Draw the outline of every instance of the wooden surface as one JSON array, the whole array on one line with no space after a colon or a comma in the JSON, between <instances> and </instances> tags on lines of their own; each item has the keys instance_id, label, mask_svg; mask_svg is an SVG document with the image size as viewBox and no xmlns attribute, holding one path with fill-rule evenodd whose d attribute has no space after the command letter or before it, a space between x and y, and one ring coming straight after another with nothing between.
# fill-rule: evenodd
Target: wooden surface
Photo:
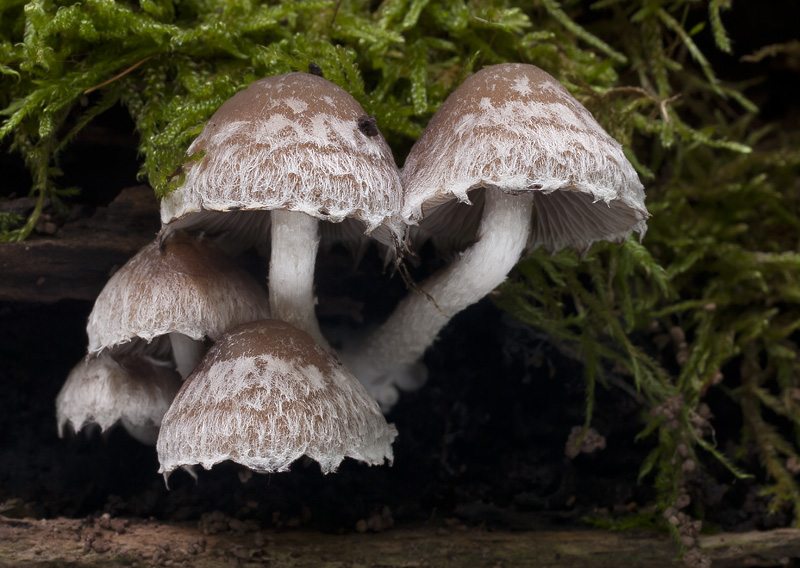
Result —
<instances>
[{"instance_id":1,"label":"wooden surface","mask_svg":"<svg viewBox=\"0 0 800 568\"><path fill-rule=\"evenodd\" d=\"M144 185L126 189L107 207L98 208L93 215L68 222L51 237L33 235L23 243L0 243L0 301L53 302L64 299L94 300L112 273L124 263L143 246L153 239L160 226L157 201L152 190Z\"/></svg>"},{"instance_id":2,"label":"wooden surface","mask_svg":"<svg viewBox=\"0 0 800 568\"><path fill-rule=\"evenodd\" d=\"M596 568L683 566L677 558L677 546L665 536L653 533L629 532L622 533L593 530L488 531L456 524L432 524L398 527L379 533L332 535L302 529L282 531L262 530L240 522L220 530L212 524L169 524L152 521L107 518L90 520L58 519L49 520L0 518L0 566L67 566L164 565L204 567L221 566L263 566L291 568L350 568L475 567L507 568L514 566ZM702 537L701 547L713 560L713 567L772 566L788 565L800 556L800 531L792 529Z\"/></svg>"}]
</instances>

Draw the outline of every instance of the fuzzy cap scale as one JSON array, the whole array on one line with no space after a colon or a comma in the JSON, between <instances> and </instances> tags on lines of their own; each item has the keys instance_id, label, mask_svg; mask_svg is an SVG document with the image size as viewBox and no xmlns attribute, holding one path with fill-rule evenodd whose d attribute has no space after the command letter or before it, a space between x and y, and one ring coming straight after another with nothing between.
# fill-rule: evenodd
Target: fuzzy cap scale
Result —
<instances>
[{"instance_id":1,"label":"fuzzy cap scale","mask_svg":"<svg viewBox=\"0 0 800 568\"><path fill-rule=\"evenodd\" d=\"M292 462L305 455L318 462L324 473L335 471L345 456L374 465L393 460L392 442L397 435L396 428L387 424L377 405L364 388L331 354L315 344L309 335L284 322L273 320L263 320L240 326L221 338L187 379L164 419L157 445L162 474L167 474L182 466L199 464L208 469L220 462L230 460L259 472L278 472L287 470Z\"/></svg>"},{"instance_id":2,"label":"fuzzy cap scale","mask_svg":"<svg viewBox=\"0 0 800 568\"><path fill-rule=\"evenodd\" d=\"M154 445L161 420L179 389L181 383L179 375L167 367L155 364L147 359L133 356L122 356L119 362L104 352L99 357L89 358L78 363L71 371L56 400L56 414L59 436L63 437L67 423L76 432L91 424L96 424L103 432L121 421L128 432L143 443Z\"/></svg>"},{"instance_id":3,"label":"fuzzy cap scale","mask_svg":"<svg viewBox=\"0 0 800 568\"><path fill-rule=\"evenodd\" d=\"M597 240L622 240L635 231L644 235L648 215L645 207L643 188L634 169L623 153L621 145L607 134L588 111L553 77L533 65L510 63L487 67L471 76L446 99L412 149L401 172L406 192L403 216L408 223L417 224L432 209L452 199L468 202L467 192L476 188L496 187L508 193L535 191L535 207L531 247L542 245L553 251L566 247L583 250Z\"/></svg>"},{"instance_id":4,"label":"fuzzy cap scale","mask_svg":"<svg viewBox=\"0 0 800 568\"><path fill-rule=\"evenodd\" d=\"M165 224L197 212L283 209L302 212L320 219L336 222L349 218L359 219L370 232L386 221L397 238L401 229L392 220L401 207L402 192L398 170L389 147L380 132L364 132L358 123L367 116L359 103L343 89L324 78L307 73L291 73L268 77L254 82L224 103L210 119L202 132L189 148L187 154L201 158L184 164L185 179L182 185L164 198L161 207L162 220Z\"/></svg>"},{"instance_id":5,"label":"fuzzy cap scale","mask_svg":"<svg viewBox=\"0 0 800 568\"><path fill-rule=\"evenodd\" d=\"M148 244L115 273L98 296L88 321L89 353L96 353L105 348L112 348L138 338L150 343L154 338L171 333L180 333L196 340L215 339L227 330L242 323L269 316L269 301L266 291L246 272L240 268L209 241L199 241L181 232L174 234L163 243L163 252L156 241Z\"/></svg>"}]
</instances>

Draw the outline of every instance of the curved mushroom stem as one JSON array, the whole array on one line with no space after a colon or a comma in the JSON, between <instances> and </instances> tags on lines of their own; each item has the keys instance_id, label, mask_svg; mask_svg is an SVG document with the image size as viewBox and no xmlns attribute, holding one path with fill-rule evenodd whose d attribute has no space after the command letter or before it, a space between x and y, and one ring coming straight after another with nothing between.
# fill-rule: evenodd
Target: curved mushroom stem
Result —
<instances>
[{"instance_id":1,"label":"curved mushroom stem","mask_svg":"<svg viewBox=\"0 0 800 568\"><path fill-rule=\"evenodd\" d=\"M272 210L271 215L271 254L269 272L269 296L272 318L289 323L310 334L316 343L325 349L331 349L321 332L315 312L315 298L313 290L315 262L320 238L317 219L303 213L279 210Z\"/></svg>"},{"instance_id":2,"label":"curved mushroom stem","mask_svg":"<svg viewBox=\"0 0 800 568\"><path fill-rule=\"evenodd\" d=\"M496 188L487 188L484 209L476 241L452 263L420 285L435 300L435 304L423 294L409 294L398 306L391 316L352 353L342 353L343 360L384 408L388 409L397 399L396 385L406 390L420 387L426 378L426 373L418 361L453 315L483 298L501 283L520 258L530 231L533 203L532 191L521 195L509 195Z\"/></svg>"},{"instance_id":3,"label":"curved mushroom stem","mask_svg":"<svg viewBox=\"0 0 800 568\"><path fill-rule=\"evenodd\" d=\"M195 340L188 336L177 332L172 332L168 334L173 356L177 371L184 381L201 360L205 351L205 346L203 341Z\"/></svg>"}]
</instances>

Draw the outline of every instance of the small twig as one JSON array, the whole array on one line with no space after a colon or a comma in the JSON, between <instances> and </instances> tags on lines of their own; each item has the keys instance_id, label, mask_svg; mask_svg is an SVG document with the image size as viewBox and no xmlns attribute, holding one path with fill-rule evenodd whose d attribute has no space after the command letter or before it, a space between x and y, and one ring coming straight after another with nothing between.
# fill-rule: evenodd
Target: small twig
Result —
<instances>
[{"instance_id":1,"label":"small twig","mask_svg":"<svg viewBox=\"0 0 800 568\"><path fill-rule=\"evenodd\" d=\"M648 98L657 104L664 120L668 124L671 122L667 110L668 105L681 97L680 93L666 99L661 99L647 90L641 87L630 86L614 87L603 94L606 96L615 96L626 92L639 94L643 97Z\"/></svg>"},{"instance_id":2,"label":"small twig","mask_svg":"<svg viewBox=\"0 0 800 568\"><path fill-rule=\"evenodd\" d=\"M653 99L655 97L651 92L646 89L642 87L630 86L618 86L620 87L615 87L608 90L601 95L605 97L620 95L623 93L638 93L644 97Z\"/></svg>"},{"instance_id":3,"label":"small twig","mask_svg":"<svg viewBox=\"0 0 800 568\"><path fill-rule=\"evenodd\" d=\"M683 96L679 93L675 95L666 99L660 101L659 106L660 109L665 122L668 124L670 123L670 119L667 110L667 105Z\"/></svg>"},{"instance_id":4,"label":"small twig","mask_svg":"<svg viewBox=\"0 0 800 568\"><path fill-rule=\"evenodd\" d=\"M123 71L117 75L99 84L89 88L84 91L83 94L86 95L111 83L117 80L136 69L144 63L156 56L155 55L151 55L144 58Z\"/></svg>"},{"instance_id":5,"label":"small twig","mask_svg":"<svg viewBox=\"0 0 800 568\"><path fill-rule=\"evenodd\" d=\"M800 41L796 39L785 43L767 45L759 49L753 54L742 56L739 61L751 63L758 63L768 57L775 57L781 54L792 55L796 55L800 54Z\"/></svg>"},{"instance_id":6,"label":"small twig","mask_svg":"<svg viewBox=\"0 0 800 568\"><path fill-rule=\"evenodd\" d=\"M342 0L338 0L335 7L334 12L329 25L328 28L328 32L327 32L329 35L332 29L342 3Z\"/></svg>"},{"instance_id":7,"label":"small twig","mask_svg":"<svg viewBox=\"0 0 800 568\"><path fill-rule=\"evenodd\" d=\"M432 302L435 307L443 317L447 318L449 317L440 307L432 295L419 286L413 279L404 263L400 262L397 266L397 270L400 274L407 288L412 292L424 295L428 300Z\"/></svg>"}]
</instances>

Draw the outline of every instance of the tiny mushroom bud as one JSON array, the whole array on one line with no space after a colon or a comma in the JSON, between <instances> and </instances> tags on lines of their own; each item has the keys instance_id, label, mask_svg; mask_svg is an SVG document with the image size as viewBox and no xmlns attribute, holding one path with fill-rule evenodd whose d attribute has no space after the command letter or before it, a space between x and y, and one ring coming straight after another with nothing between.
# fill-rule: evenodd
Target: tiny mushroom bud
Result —
<instances>
[{"instance_id":1,"label":"tiny mushroom bud","mask_svg":"<svg viewBox=\"0 0 800 568\"><path fill-rule=\"evenodd\" d=\"M201 359L206 337L214 340L227 330L239 324L269 316L268 295L252 277L229 259L209 241L199 241L181 232L176 232L162 243L163 251L156 240L146 246L113 275L96 300L87 327L90 355L112 348L116 352L135 349L141 352L140 341L149 344L158 337L168 337L177 369L184 378Z\"/></svg>"},{"instance_id":2,"label":"tiny mushroom bud","mask_svg":"<svg viewBox=\"0 0 800 568\"><path fill-rule=\"evenodd\" d=\"M334 471L346 456L374 465L393 460L391 444L397 434L396 429L385 421L378 406L363 387L330 352L315 344L311 336L287 323L276 320L263 320L242 325L227 334L214 344L198 367L187 379L164 418L157 445L161 473L167 476L178 467L198 464L207 469L225 460L231 460L258 472L285 472L292 462L305 455L319 463L323 473Z\"/></svg>"},{"instance_id":3,"label":"tiny mushroom bud","mask_svg":"<svg viewBox=\"0 0 800 568\"><path fill-rule=\"evenodd\" d=\"M589 113L559 82L536 66L512 63L487 67L466 80L441 106L411 150L402 171L405 196L402 217L411 225L420 224L410 233L420 241L437 234L454 243L472 243L455 261L420 285L435 303L422 294L410 294L377 332L352 352L342 354L345 361L383 404L392 398L393 383L414 381L406 376L452 316L485 296L500 284L525 251L542 246L554 252L567 247L583 252L598 240L622 241L634 231L644 235L648 214L644 205L644 191L635 171L623 153L621 145L608 135ZM472 202L465 212L456 209Z\"/></svg>"},{"instance_id":4,"label":"tiny mushroom bud","mask_svg":"<svg viewBox=\"0 0 800 568\"><path fill-rule=\"evenodd\" d=\"M56 413L59 436L63 437L65 428L68 423L76 433L88 425L96 424L103 432L120 422L135 439L149 445L155 445L159 427L162 419L180 386L180 378L177 373L168 367L156 364L149 359L131 355L121 355L118 362L107 351L98 356L79 362L70 373L56 400Z\"/></svg>"},{"instance_id":5,"label":"tiny mushroom bud","mask_svg":"<svg viewBox=\"0 0 800 568\"><path fill-rule=\"evenodd\" d=\"M365 111L349 93L328 80L311 73L291 73L257 80L225 102L216 112L188 150L188 156L201 156L184 164L185 182L165 197L160 206L165 235L177 228L204 228L212 223L215 231L236 232L240 215L257 212L261 229L271 223L271 254L269 272L269 294L273 318L285 320L311 334L319 345L328 347L315 317L313 284L314 268L319 242L318 220L340 223L351 218L393 250L399 247L403 229L396 217L403 197L399 173L387 143L371 121L365 133L358 124ZM219 216L230 217L230 221L219 221Z\"/></svg>"}]
</instances>

